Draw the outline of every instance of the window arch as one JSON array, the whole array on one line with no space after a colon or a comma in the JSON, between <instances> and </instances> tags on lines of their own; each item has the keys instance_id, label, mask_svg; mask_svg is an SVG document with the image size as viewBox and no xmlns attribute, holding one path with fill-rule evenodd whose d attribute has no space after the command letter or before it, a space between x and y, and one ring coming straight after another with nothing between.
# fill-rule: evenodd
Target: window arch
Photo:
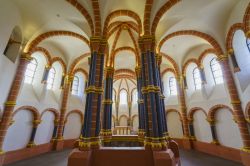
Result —
<instances>
[{"instance_id":1,"label":"window arch","mask_svg":"<svg viewBox=\"0 0 250 166\"><path fill-rule=\"evenodd\" d=\"M32 83L34 79L34 78L37 68L38 63L36 59L34 57L27 66L26 69L25 74L25 78L24 82L28 84L32 84Z\"/></svg>"},{"instance_id":2,"label":"window arch","mask_svg":"<svg viewBox=\"0 0 250 166\"><path fill-rule=\"evenodd\" d=\"M247 46L250 53L250 39L248 38L247 37L246 42Z\"/></svg>"},{"instance_id":3,"label":"window arch","mask_svg":"<svg viewBox=\"0 0 250 166\"><path fill-rule=\"evenodd\" d=\"M74 78L72 84L72 92L70 92L74 95L78 95L79 83L79 77L78 76L74 76Z\"/></svg>"},{"instance_id":4,"label":"window arch","mask_svg":"<svg viewBox=\"0 0 250 166\"><path fill-rule=\"evenodd\" d=\"M201 89L201 79L200 72L198 67L195 67L193 71L193 78L194 82L195 90L197 90Z\"/></svg>"},{"instance_id":5,"label":"window arch","mask_svg":"<svg viewBox=\"0 0 250 166\"><path fill-rule=\"evenodd\" d=\"M223 82L223 76L220 64L219 63L216 58L213 58L210 62L210 66L212 73L215 84L222 84Z\"/></svg>"},{"instance_id":6,"label":"window arch","mask_svg":"<svg viewBox=\"0 0 250 166\"><path fill-rule=\"evenodd\" d=\"M174 77L170 77L169 80L169 89L170 95L177 95L177 91L176 80Z\"/></svg>"},{"instance_id":7,"label":"window arch","mask_svg":"<svg viewBox=\"0 0 250 166\"><path fill-rule=\"evenodd\" d=\"M126 89L125 91L124 89L120 91L120 104L127 104L127 94Z\"/></svg>"},{"instance_id":8,"label":"window arch","mask_svg":"<svg viewBox=\"0 0 250 166\"><path fill-rule=\"evenodd\" d=\"M54 67L52 67L49 72L47 82L47 89L52 89L54 84L55 79L56 71Z\"/></svg>"}]
</instances>

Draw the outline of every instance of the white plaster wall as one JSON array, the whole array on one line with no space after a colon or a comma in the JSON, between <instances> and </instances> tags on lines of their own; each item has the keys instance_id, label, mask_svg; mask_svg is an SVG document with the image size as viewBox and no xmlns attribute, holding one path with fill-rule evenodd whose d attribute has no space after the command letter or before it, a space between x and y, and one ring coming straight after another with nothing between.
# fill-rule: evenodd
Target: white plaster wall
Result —
<instances>
[{"instance_id":1,"label":"white plaster wall","mask_svg":"<svg viewBox=\"0 0 250 166\"><path fill-rule=\"evenodd\" d=\"M46 112L45 112L41 118L41 120L42 120L37 129L37 130L34 142L35 142L36 145L48 143L50 142L53 134L54 125L54 121L55 117L53 113L48 111Z\"/></svg>"},{"instance_id":2,"label":"white plaster wall","mask_svg":"<svg viewBox=\"0 0 250 166\"><path fill-rule=\"evenodd\" d=\"M17 26L21 27L22 20L21 19L19 11L15 5L10 1L1 1L0 10L0 23L5 23L1 25L0 32L1 39L0 44L0 77L1 75L0 88L1 93L0 98L0 110L4 109L3 108L3 105L7 97L13 79L15 74L16 69L18 62L18 57L15 63L11 62L3 53L10 37L11 33L15 26Z\"/></svg>"},{"instance_id":3,"label":"white plaster wall","mask_svg":"<svg viewBox=\"0 0 250 166\"><path fill-rule=\"evenodd\" d=\"M223 145L239 149L240 148L242 148L242 142L239 129L237 125L233 120L233 116L232 116L231 112L226 109L219 109L216 114L216 129L219 142Z\"/></svg>"},{"instance_id":4,"label":"white plaster wall","mask_svg":"<svg viewBox=\"0 0 250 166\"><path fill-rule=\"evenodd\" d=\"M201 111L196 111L194 114L193 120L194 118L193 124L194 128L195 136L198 141L205 142L209 143L212 142L212 135L211 131L210 126L206 119L207 119L206 115Z\"/></svg>"},{"instance_id":5,"label":"white plaster wall","mask_svg":"<svg viewBox=\"0 0 250 166\"><path fill-rule=\"evenodd\" d=\"M63 135L64 139L74 139L79 138L81 131L81 129L82 125L80 116L76 113L71 113L73 114L70 114L67 120L67 122L65 126Z\"/></svg>"},{"instance_id":6,"label":"white plaster wall","mask_svg":"<svg viewBox=\"0 0 250 166\"><path fill-rule=\"evenodd\" d=\"M136 116L133 121L133 131L138 131L139 123L139 121L138 116Z\"/></svg>"},{"instance_id":7,"label":"white plaster wall","mask_svg":"<svg viewBox=\"0 0 250 166\"><path fill-rule=\"evenodd\" d=\"M170 137L175 138L183 138L182 124L181 123L180 118L178 114L179 113L173 112L169 112L167 115L167 124L169 135Z\"/></svg>"},{"instance_id":8,"label":"white plaster wall","mask_svg":"<svg viewBox=\"0 0 250 166\"><path fill-rule=\"evenodd\" d=\"M123 116L123 117L120 118L120 124L118 125L123 126L127 126L127 118Z\"/></svg>"},{"instance_id":9,"label":"white plaster wall","mask_svg":"<svg viewBox=\"0 0 250 166\"><path fill-rule=\"evenodd\" d=\"M32 125L33 118L33 114L29 111L25 110L20 110L13 118L15 122L10 126L8 130L4 141L3 148L4 151L11 151L19 149L25 148L29 142L29 140L31 135L33 123Z\"/></svg>"}]
</instances>

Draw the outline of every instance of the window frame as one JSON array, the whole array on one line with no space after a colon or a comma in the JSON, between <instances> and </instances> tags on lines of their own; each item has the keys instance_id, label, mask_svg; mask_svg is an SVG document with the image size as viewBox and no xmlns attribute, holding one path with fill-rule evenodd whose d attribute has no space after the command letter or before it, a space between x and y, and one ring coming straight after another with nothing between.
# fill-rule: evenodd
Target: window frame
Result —
<instances>
[{"instance_id":1,"label":"window frame","mask_svg":"<svg viewBox=\"0 0 250 166\"><path fill-rule=\"evenodd\" d=\"M26 68L25 73L24 83L28 84L32 84L34 80L35 74L37 70L38 64L38 62L36 58L32 57L32 59L29 63ZM36 62L32 64L36 67L33 68L35 69L33 70L29 69L29 65L33 63L32 62L32 61ZM27 72L27 70L32 71L32 76L30 76L26 74ZM27 77L31 78L31 81L29 82L25 81Z\"/></svg>"},{"instance_id":2,"label":"window frame","mask_svg":"<svg viewBox=\"0 0 250 166\"><path fill-rule=\"evenodd\" d=\"M48 76L46 89L52 90L54 86L55 79L56 73L56 71L54 67L50 67L52 68L49 70ZM52 69L54 71L53 75L52 82L48 81L51 79L50 75ZM50 86L49 88L49 84L51 84Z\"/></svg>"},{"instance_id":3,"label":"window frame","mask_svg":"<svg viewBox=\"0 0 250 166\"><path fill-rule=\"evenodd\" d=\"M193 73L193 77L195 90L200 90L202 85L201 77L199 68L197 67L196 66L193 70L192 75ZM196 77L196 69L197 71L197 72L199 75L199 77Z\"/></svg>"},{"instance_id":4,"label":"window frame","mask_svg":"<svg viewBox=\"0 0 250 166\"><path fill-rule=\"evenodd\" d=\"M120 93L119 93L119 102L120 104L128 104L128 94L127 91L125 89L120 90ZM121 94L124 93L126 95L126 97L124 97L126 99L126 102L123 103L123 102L121 102ZM123 92L123 91L125 91Z\"/></svg>"},{"instance_id":5,"label":"window frame","mask_svg":"<svg viewBox=\"0 0 250 166\"><path fill-rule=\"evenodd\" d=\"M170 77L169 78L169 90L170 96L174 96L177 95L177 91L176 78L172 76ZM176 93L173 93L174 92Z\"/></svg>"},{"instance_id":6,"label":"window frame","mask_svg":"<svg viewBox=\"0 0 250 166\"><path fill-rule=\"evenodd\" d=\"M79 81L80 83L79 77L75 75L72 83L71 92L72 95L79 96ZM77 82L77 83L75 86L75 82ZM77 89L74 89L75 88Z\"/></svg>"},{"instance_id":7,"label":"window frame","mask_svg":"<svg viewBox=\"0 0 250 166\"><path fill-rule=\"evenodd\" d=\"M219 63L220 62L218 62L216 57L214 57L210 62L210 67L213 77L213 78L215 85L222 84L223 84L224 80L223 79L223 75L221 67ZM217 71L220 71L221 75L219 76L215 76L215 72ZM219 67L220 68L215 70L213 66L215 66L218 65ZM222 83L218 82L218 78L222 78L222 82L220 82Z\"/></svg>"}]
</instances>

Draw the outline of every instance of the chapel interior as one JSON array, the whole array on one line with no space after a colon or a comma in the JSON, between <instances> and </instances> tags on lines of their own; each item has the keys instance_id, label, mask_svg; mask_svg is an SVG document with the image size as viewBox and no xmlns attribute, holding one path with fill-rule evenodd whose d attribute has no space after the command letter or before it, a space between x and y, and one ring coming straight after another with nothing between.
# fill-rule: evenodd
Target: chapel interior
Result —
<instances>
[{"instance_id":1,"label":"chapel interior","mask_svg":"<svg viewBox=\"0 0 250 166\"><path fill-rule=\"evenodd\" d=\"M250 166L250 0L0 0L0 166L139 166Z\"/></svg>"}]
</instances>

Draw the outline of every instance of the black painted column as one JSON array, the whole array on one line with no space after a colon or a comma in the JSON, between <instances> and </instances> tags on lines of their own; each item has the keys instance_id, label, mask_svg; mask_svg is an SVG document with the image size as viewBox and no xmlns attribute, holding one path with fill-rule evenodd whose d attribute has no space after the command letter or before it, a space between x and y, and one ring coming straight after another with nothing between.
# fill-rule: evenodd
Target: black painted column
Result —
<instances>
[{"instance_id":1,"label":"black painted column","mask_svg":"<svg viewBox=\"0 0 250 166\"><path fill-rule=\"evenodd\" d=\"M190 140L195 141L196 140L195 133L193 125L193 119L188 119L189 123L189 130L190 136Z\"/></svg>"},{"instance_id":2,"label":"black painted column","mask_svg":"<svg viewBox=\"0 0 250 166\"><path fill-rule=\"evenodd\" d=\"M86 90L87 95L86 100L84 119L84 123L81 134L79 144L79 149L82 150L88 150L95 149L100 147L100 140L99 136L100 132L100 115L102 99L103 88L102 87L103 79L104 57L106 51L107 45L107 40L103 39L99 37L92 37L90 41L91 51L91 61L89 73L89 77L88 87Z\"/></svg>"},{"instance_id":3,"label":"black painted column","mask_svg":"<svg viewBox=\"0 0 250 166\"><path fill-rule=\"evenodd\" d=\"M51 142L54 142L56 140L57 136L57 131L59 123L59 119L55 119L54 122L54 127L52 137Z\"/></svg>"},{"instance_id":4,"label":"black painted column","mask_svg":"<svg viewBox=\"0 0 250 166\"><path fill-rule=\"evenodd\" d=\"M135 68L137 80L137 84L138 100L138 111L139 121L139 125L138 134L139 142L143 143L144 142L145 128L145 118L146 118L145 116L144 107L143 94L141 93L142 81L142 77L141 68L142 67L138 66Z\"/></svg>"},{"instance_id":5,"label":"black painted column","mask_svg":"<svg viewBox=\"0 0 250 166\"><path fill-rule=\"evenodd\" d=\"M220 144L218 140L216 129L215 122L215 120L208 120L210 127L213 141L210 143L218 145Z\"/></svg>"},{"instance_id":6,"label":"black painted column","mask_svg":"<svg viewBox=\"0 0 250 166\"><path fill-rule=\"evenodd\" d=\"M104 107L102 119L102 128L101 133L103 144L104 146L108 146L112 138L112 106L113 100L112 102L113 90L113 82L114 68L112 67L106 67L105 71L104 94L104 99L103 101Z\"/></svg>"},{"instance_id":7,"label":"black painted column","mask_svg":"<svg viewBox=\"0 0 250 166\"><path fill-rule=\"evenodd\" d=\"M234 72L239 72L240 70L238 63L236 59L235 54L233 49L230 49L228 52L228 54L231 58L232 63L234 70Z\"/></svg>"},{"instance_id":8,"label":"black painted column","mask_svg":"<svg viewBox=\"0 0 250 166\"><path fill-rule=\"evenodd\" d=\"M37 129L38 126L41 122L41 120L34 120L33 122L33 126L30 138L29 142L27 146L27 148L30 148L35 146L35 145L34 141Z\"/></svg>"},{"instance_id":9,"label":"black painted column","mask_svg":"<svg viewBox=\"0 0 250 166\"><path fill-rule=\"evenodd\" d=\"M139 43L141 51L142 78L142 86L141 91L143 95L143 100L144 102L146 119L145 132L146 138L145 136L144 146L153 150L165 150L167 146L166 140L164 136L164 130L162 122L163 121L161 100L160 96L161 94L160 81L158 74L158 65L156 60L154 51L155 45L154 37L150 36L144 36L139 39Z\"/></svg>"},{"instance_id":10,"label":"black painted column","mask_svg":"<svg viewBox=\"0 0 250 166\"><path fill-rule=\"evenodd\" d=\"M46 84L47 82L48 77L50 69L51 69L51 66L47 65L46 64L44 71L42 79L42 83Z\"/></svg>"}]
</instances>

